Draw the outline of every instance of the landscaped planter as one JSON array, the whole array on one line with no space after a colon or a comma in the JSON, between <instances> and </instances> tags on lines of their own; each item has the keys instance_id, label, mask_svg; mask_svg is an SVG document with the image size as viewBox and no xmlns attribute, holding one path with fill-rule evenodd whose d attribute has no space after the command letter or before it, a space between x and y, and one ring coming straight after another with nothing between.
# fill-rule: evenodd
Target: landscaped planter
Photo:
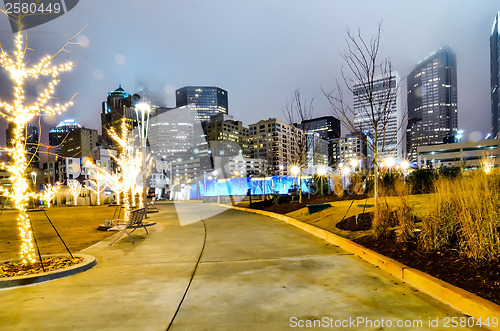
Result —
<instances>
[{"instance_id":1,"label":"landscaped planter","mask_svg":"<svg viewBox=\"0 0 500 331\"><path fill-rule=\"evenodd\" d=\"M77 264L67 267L51 271L21 276L9 277L0 278L0 288L6 288L27 285L38 283L61 278L76 274L87 270L91 268L96 265L96 260L94 256L86 254L81 254L80 253L72 255L75 257L80 257L84 260ZM48 257L59 256L58 255L47 255L42 258ZM2 262L8 262L7 260Z\"/></svg>"}]
</instances>

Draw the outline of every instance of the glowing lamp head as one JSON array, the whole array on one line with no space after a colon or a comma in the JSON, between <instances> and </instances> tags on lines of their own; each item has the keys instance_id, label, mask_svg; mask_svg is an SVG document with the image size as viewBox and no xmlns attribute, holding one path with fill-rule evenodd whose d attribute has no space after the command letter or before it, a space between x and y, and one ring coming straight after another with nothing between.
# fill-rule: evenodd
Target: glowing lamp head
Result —
<instances>
[{"instance_id":1,"label":"glowing lamp head","mask_svg":"<svg viewBox=\"0 0 500 331\"><path fill-rule=\"evenodd\" d=\"M142 102L140 102L135 106L136 110L137 111L141 113L150 113L151 109L151 107L148 103Z\"/></svg>"},{"instance_id":2,"label":"glowing lamp head","mask_svg":"<svg viewBox=\"0 0 500 331\"><path fill-rule=\"evenodd\" d=\"M356 159L352 159L350 162L351 167L355 167L357 166L359 161Z\"/></svg>"},{"instance_id":3,"label":"glowing lamp head","mask_svg":"<svg viewBox=\"0 0 500 331\"><path fill-rule=\"evenodd\" d=\"M325 176L326 174L326 168L324 167L318 167L317 171L317 175L321 176Z\"/></svg>"},{"instance_id":4,"label":"glowing lamp head","mask_svg":"<svg viewBox=\"0 0 500 331\"><path fill-rule=\"evenodd\" d=\"M395 162L394 158L389 157L389 158L386 159L384 163L385 163L386 167L391 168L395 166Z\"/></svg>"},{"instance_id":5,"label":"glowing lamp head","mask_svg":"<svg viewBox=\"0 0 500 331\"><path fill-rule=\"evenodd\" d=\"M410 165L408 161L405 160L401 162L400 165L400 166L402 170L406 170L409 169Z\"/></svg>"},{"instance_id":6,"label":"glowing lamp head","mask_svg":"<svg viewBox=\"0 0 500 331\"><path fill-rule=\"evenodd\" d=\"M300 167L296 166L292 166L291 171L292 174L295 175L296 175L300 173Z\"/></svg>"}]
</instances>

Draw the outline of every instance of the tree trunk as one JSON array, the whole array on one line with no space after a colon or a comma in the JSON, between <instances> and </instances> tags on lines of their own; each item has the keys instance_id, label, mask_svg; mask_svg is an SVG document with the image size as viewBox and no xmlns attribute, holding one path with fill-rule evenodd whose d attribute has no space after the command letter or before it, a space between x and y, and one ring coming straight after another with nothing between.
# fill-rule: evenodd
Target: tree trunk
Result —
<instances>
[{"instance_id":1,"label":"tree trunk","mask_svg":"<svg viewBox=\"0 0 500 331\"><path fill-rule=\"evenodd\" d=\"M375 127L374 148L373 147L374 155L374 177L375 175L374 182L374 189L375 207L378 207L378 202L379 192L378 188L379 184L379 169L378 164L379 160L378 149L378 132L377 127Z\"/></svg>"},{"instance_id":2,"label":"tree trunk","mask_svg":"<svg viewBox=\"0 0 500 331\"><path fill-rule=\"evenodd\" d=\"M24 264L31 264L36 262L35 247L34 249L31 221L27 212L29 192L28 191L28 183L24 175L26 169L28 165L25 148L24 139L24 130L25 124L19 123L16 118L15 124L17 123L13 131L15 139L12 158L14 163L18 169L18 171L11 171L12 187L13 194L12 198L14 202L15 207L19 212L17 219L21 240L20 257Z\"/></svg>"}]
</instances>

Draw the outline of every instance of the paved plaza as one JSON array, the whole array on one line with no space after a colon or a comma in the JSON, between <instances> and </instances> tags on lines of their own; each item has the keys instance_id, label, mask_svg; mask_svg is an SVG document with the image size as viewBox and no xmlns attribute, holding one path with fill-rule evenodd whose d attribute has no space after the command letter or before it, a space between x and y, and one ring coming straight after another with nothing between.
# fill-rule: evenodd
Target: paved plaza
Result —
<instances>
[{"instance_id":1,"label":"paved plaza","mask_svg":"<svg viewBox=\"0 0 500 331\"><path fill-rule=\"evenodd\" d=\"M430 330L429 321L438 321L440 330L447 319L464 316L341 249L283 222L267 217L207 204L184 202L180 203L164 202L158 204L161 212L149 215L151 220L159 223L147 236L142 228L134 232L135 245L125 236L111 247L112 237L82 251L97 257L98 265L85 272L61 279L29 286L0 290L0 330L6 330L246 330L275 330L298 329L312 324L350 329L383 330L381 323L406 323L404 330Z\"/></svg>"}]
</instances>

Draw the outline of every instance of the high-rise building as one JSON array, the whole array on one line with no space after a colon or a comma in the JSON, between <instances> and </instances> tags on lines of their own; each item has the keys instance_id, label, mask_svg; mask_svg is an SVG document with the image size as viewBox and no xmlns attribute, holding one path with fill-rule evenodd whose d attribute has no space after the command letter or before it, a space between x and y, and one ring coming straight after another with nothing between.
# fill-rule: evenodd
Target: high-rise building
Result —
<instances>
[{"instance_id":1,"label":"high-rise building","mask_svg":"<svg viewBox=\"0 0 500 331\"><path fill-rule=\"evenodd\" d=\"M418 63L414 70L408 75L407 84L408 121L407 134L407 158L415 162L417 155L417 147L423 145L440 144L454 140L458 127L457 88L457 79L456 56L450 46L444 46Z\"/></svg>"},{"instance_id":2,"label":"high-rise building","mask_svg":"<svg viewBox=\"0 0 500 331\"><path fill-rule=\"evenodd\" d=\"M75 129L82 128L74 119L68 119L62 121L55 127L50 128L49 135L49 158L55 156L60 156L61 150L61 144L68 134L70 132Z\"/></svg>"},{"instance_id":3,"label":"high-rise building","mask_svg":"<svg viewBox=\"0 0 500 331\"><path fill-rule=\"evenodd\" d=\"M134 107L140 100L140 96L136 94L131 95L124 90L120 85L116 90L109 92L106 100L102 104L101 122L102 130L102 139L104 144L109 147L118 147L116 142L108 135L108 129L113 128L118 135L121 135L122 118L125 118L130 130L134 127L136 117Z\"/></svg>"},{"instance_id":4,"label":"high-rise building","mask_svg":"<svg viewBox=\"0 0 500 331\"><path fill-rule=\"evenodd\" d=\"M490 68L491 90L491 133L492 137L498 136L500 125L499 126L500 116L500 21L500 10L495 18L490 38Z\"/></svg>"},{"instance_id":5,"label":"high-rise building","mask_svg":"<svg viewBox=\"0 0 500 331\"><path fill-rule=\"evenodd\" d=\"M201 122L208 122L211 116L216 115L221 113L228 114L228 95L226 91L218 87L198 86L187 86L176 90L176 107L190 106L197 110L197 119Z\"/></svg>"},{"instance_id":6,"label":"high-rise building","mask_svg":"<svg viewBox=\"0 0 500 331\"><path fill-rule=\"evenodd\" d=\"M157 108L151 115L149 122L149 126L148 139L153 157L157 160L169 161L178 160L183 160L198 156L202 150L208 150L207 146L200 123L195 119L196 113L195 109L190 106L189 107L173 108Z\"/></svg>"},{"instance_id":7,"label":"high-rise building","mask_svg":"<svg viewBox=\"0 0 500 331\"><path fill-rule=\"evenodd\" d=\"M39 132L38 127L32 124L27 124L24 135L26 152L27 152L26 157L30 167L35 168L39 168L40 157L39 156ZM10 148L13 147L12 142L14 138L14 130L15 124L10 121L8 127L6 131L6 146Z\"/></svg>"},{"instance_id":8,"label":"high-rise building","mask_svg":"<svg viewBox=\"0 0 500 331\"><path fill-rule=\"evenodd\" d=\"M377 126L377 148L380 158L389 157L402 158L404 153L403 148L404 131L406 127L405 119L402 112L401 102L398 91L399 82L400 80L397 72L392 72L390 77L374 77L372 92L372 100L375 100L375 108L380 107L390 107L385 111L375 110L375 117L380 119ZM355 83L353 88L354 106L354 124L358 132L367 134L367 139L375 140L375 131L374 122L371 117L371 106L366 94L366 82Z\"/></svg>"},{"instance_id":9,"label":"high-rise building","mask_svg":"<svg viewBox=\"0 0 500 331\"><path fill-rule=\"evenodd\" d=\"M93 149L97 147L98 141L98 134L97 130L92 129L88 129L83 127L71 131L67 136L65 140L61 145L61 154L63 157L76 158L88 157L92 155Z\"/></svg>"},{"instance_id":10,"label":"high-rise building","mask_svg":"<svg viewBox=\"0 0 500 331\"><path fill-rule=\"evenodd\" d=\"M346 137L338 138L334 139L335 152L336 152L334 157L336 165L349 165L354 159L360 166L360 168L369 168L371 165L368 160L369 152L365 140L361 138L354 134L351 133L346 135Z\"/></svg>"},{"instance_id":11,"label":"high-rise building","mask_svg":"<svg viewBox=\"0 0 500 331\"><path fill-rule=\"evenodd\" d=\"M243 126L242 122L233 120L232 116L225 114L219 114L211 117L210 121L207 125L207 139L212 156L223 157L230 157L238 155L249 156L249 151L248 147L249 141L249 129Z\"/></svg>"},{"instance_id":12,"label":"high-rise building","mask_svg":"<svg viewBox=\"0 0 500 331\"><path fill-rule=\"evenodd\" d=\"M329 142L325 140L321 137L319 133L311 132L305 132L306 147L307 149L307 165L310 167L318 165L328 165L329 159Z\"/></svg>"},{"instance_id":13,"label":"high-rise building","mask_svg":"<svg viewBox=\"0 0 500 331\"><path fill-rule=\"evenodd\" d=\"M151 154L155 161L164 161L169 164L169 173L163 174L176 179L178 183L189 183L194 182L206 172L213 169L209 155L208 147L202 127L201 123L196 118L196 110L190 106L184 106L179 108L158 108L152 112L149 122L149 129L148 138Z\"/></svg>"},{"instance_id":14,"label":"high-rise building","mask_svg":"<svg viewBox=\"0 0 500 331\"><path fill-rule=\"evenodd\" d=\"M299 165L301 157L303 162L307 162L307 155L301 155L300 146L305 144L304 132L295 126L281 121L274 118L263 120L249 126L250 140L250 150L252 158L267 160L267 175L276 175L291 174L291 167L294 165Z\"/></svg>"},{"instance_id":15,"label":"high-rise building","mask_svg":"<svg viewBox=\"0 0 500 331\"><path fill-rule=\"evenodd\" d=\"M316 133L324 140L328 141L328 163L331 164L334 157L333 139L340 138L341 132L341 125L340 120L332 116L326 116L302 121L298 126L299 128L303 130L307 133Z\"/></svg>"}]
</instances>

